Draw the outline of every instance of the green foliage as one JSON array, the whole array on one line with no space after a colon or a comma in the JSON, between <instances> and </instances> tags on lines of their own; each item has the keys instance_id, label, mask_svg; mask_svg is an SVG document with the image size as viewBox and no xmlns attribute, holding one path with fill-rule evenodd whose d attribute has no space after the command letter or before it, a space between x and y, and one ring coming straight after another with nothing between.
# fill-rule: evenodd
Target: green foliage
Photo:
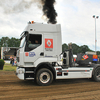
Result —
<instances>
[{"instance_id":1,"label":"green foliage","mask_svg":"<svg viewBox=\"0 0 100 100\"><path fill-rule=\"evenodd\" d=\"M100 55L100 51L97 51L97 55Z\"/></svg>"},{"instance_id":2,"label":"green foliage","mask_svg":"<svg viewBox=\"0 0 100 100\"><path fill-rule=\"evenodd\" d=\"M16 71L16 66L13 66L11 64L5 64L4 67L2 71ZM0 71L1 71L1 70Z\"/></svg>"},{"instance_id":3,"label":"green foliage","mask_svg":"<svg viewBox=\"0 0 100 100\"><path fill-rule=\"evenodd\" d=\"M20 40L13 37L11 39L8 37L3 37L1 38L0 47L19 47L20 41Z\"/></svg>"},{"instance_id":4,"label":"green foliage","mask_svg":"<svg viewBox=\"0 0 100 100\"><path fill-rule=\"evenodd\" d=\"M76 54L80 52L80 47L74 43L72 44L73 54Z\"/></svg>"},{"instance_id":5,"label":"green foliage","mask_svg":"<svg viewBox=\"0 0 100 100\"><path fill-rule=\"evenodd\" d=\"M12 66L11 64L6 64L3 69L3 71L16 71L16 66Z\"/></svg>"},{"instance_id":6,"label":"green foliage","mask_svg":"<svg viewBox=\"0 0 100 100\"><path fill-rule=\"evenodd\" d=\"M77 54L77 53L84 53L88 51L92 51L91 49L89 49L89 47L87 45L78 46L77 44L74 43L72 44L73 54ZM65 44L65 43L62 45L62 51L64 51L65 49L68 49L68 47L67 44ZM98 52L98 55L100 52ZM64 49L64 48L66 48Z\"/></svg>"},{"instance_id":7,"label":"green foliage","mask_svg":"<svg viewBox=\"0 0 100 100\"><path fill-rule=\"evenodd\" d=\"M86 45L82 45L84 46L80 46L80 53L84 53L88 51L93 51L91 50L90 50L88 46Z\"/></svg>"},{"instance_id":8,"label":"green foliage","mask_svg":"<svg viewBox=\"0 0 100 100\"><path fill-rule=\"evenodd\" d=\"M68 50L68 45L64 43L62 46L62 52L66 50L67 48Z\"/></svg>"},{"instance_id":9,"label":"green foliage","mask_svg":"<svg viewBox=\"0 0 100 100\"><path fill-rule=\"evenodd\" d=\"M3 37L1 38L0 47L4 47L8 46L8 43L9 37Z\"/></svg>"},{"instance_id":10,"label":"green foliage","mask_svg":"<svg viewBox=\"0 0 100 100\"><path fill-rule=\"evenodd\" d=\"M5 63L3 59L0 59L0 66L4 66L4 62Z\"/></svg>"},{"instance_id":11,"label":"green foliage","mask_svg":"<svg viewBox=\"0 0 100 100\"><path fill-rule=\"evenodd\" d=\"M20 40L12 37L12 38L8 40L8 47L19 47L20 41Z\"/></svg>"}]
</instances>

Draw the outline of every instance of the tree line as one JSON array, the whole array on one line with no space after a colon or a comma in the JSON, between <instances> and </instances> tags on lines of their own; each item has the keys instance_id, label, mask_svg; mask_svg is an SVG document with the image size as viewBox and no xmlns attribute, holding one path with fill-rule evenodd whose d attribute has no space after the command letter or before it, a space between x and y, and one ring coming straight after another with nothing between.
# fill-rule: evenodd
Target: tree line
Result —
<instances>
[{"instance_id":1,"label":"tree line","mask_svg":"<svg viewBox=\"0 0 100 100\"><path fill-rule=\"evenodd\" d=\"M84 53L88 51L94 52L94 51L90 49L87 45L78 46L77 44L73 43L72 44L73 54ZM63 44L62 45L62 51L63 51L68 49L68 45L65 43ZM100 55L100 51L97 51L97 55Z\"/></svg>"},{"instance_id":2,"label":"tree line","mask_svg":"<svg viewBox=\"0 0 100 100\"><path fill-rule=\"evenodd\" d=\"M20 40L13 37L12 38L6 37L2 37L0 41L0 47L19 47L20 41Z\"/></svg>"},{"instance_id":3,"label":"tree line","mask_svg":"<svg viewBox=\"0 0 100 100\"><path fill-rule=\"evenodd\" d=\"M1 53L1 47L19 47L20 43L20 40L16 38L12 37L13 38L6 37L2 37L0 41L0 55ZM94 51L92 50L86 45L78 46L77 44L73 43L72 44L73 54L82 53L84 53L88 51ZM63 51L67 49L68 49L68 45L65 43L63 44L62 45L62 51ZM97 51L97 54L100 55L100 51Z\"/></svg>"}]
</instances>

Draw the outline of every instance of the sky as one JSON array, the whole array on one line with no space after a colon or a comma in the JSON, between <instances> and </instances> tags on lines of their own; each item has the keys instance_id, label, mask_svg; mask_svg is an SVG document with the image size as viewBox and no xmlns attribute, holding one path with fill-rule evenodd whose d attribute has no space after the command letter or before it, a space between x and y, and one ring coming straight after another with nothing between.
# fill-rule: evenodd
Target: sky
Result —
<instances>
[{"instance_id":1,"label":"sky","mask_svg":"<svg viewBox=\"0 0 100 100\"><path fill-rule=\"evenodd\" d=\"M57 19L57 24L61 24L62 42L67 44L71 42L74 43L75 43L80 46L83 45L88 45L89 48L93 50L95 50L95 20L93 17L93 15L98 16L100 16L100 0L56 0L56 2L54 6L57 13L58 14ZM5 37L7 37L5 36L12 38L10 37L20 38L20 35L23 31L29 21L33 21L41 23L47 23L47 21L45 17L43 16L42 7L38 0L0 0L0 38ZM96 33L97 43L96 50L100 51L100 18L99 18L97 19L96 20Z\"/></svg>"}]
</instances>

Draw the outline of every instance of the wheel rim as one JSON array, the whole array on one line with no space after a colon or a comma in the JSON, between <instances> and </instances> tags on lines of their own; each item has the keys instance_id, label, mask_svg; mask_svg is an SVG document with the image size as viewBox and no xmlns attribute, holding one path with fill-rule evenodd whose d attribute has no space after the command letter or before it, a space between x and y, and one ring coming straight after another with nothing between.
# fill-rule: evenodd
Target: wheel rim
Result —
<instances>
[{"instance_id":1,"label":"wheel rim","mask_svg":"<svg viewBox=\"0 0 100 100\"><path fill-rule=\"evenodd\" d=\"M50 74L48 72L44 72L40 74L40 81L43 83L48 83L50 80Z\"/></svg>"}]
</instances>

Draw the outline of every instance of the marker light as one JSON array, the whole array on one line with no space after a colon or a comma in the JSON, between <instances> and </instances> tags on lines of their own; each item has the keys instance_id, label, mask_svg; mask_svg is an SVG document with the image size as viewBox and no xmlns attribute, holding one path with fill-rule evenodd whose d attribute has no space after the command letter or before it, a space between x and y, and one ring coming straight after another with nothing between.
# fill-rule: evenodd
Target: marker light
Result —
<instances>
[{"instance_id":1,"label":"marker light","mask_svg":"<svg viewBox=\"0 0 100 100\"><path fill-rule=\"evenodd\" d=\"M31 24L35 23L33 22L35 21L31 21Z\"/></svg>"}]
</instances>

